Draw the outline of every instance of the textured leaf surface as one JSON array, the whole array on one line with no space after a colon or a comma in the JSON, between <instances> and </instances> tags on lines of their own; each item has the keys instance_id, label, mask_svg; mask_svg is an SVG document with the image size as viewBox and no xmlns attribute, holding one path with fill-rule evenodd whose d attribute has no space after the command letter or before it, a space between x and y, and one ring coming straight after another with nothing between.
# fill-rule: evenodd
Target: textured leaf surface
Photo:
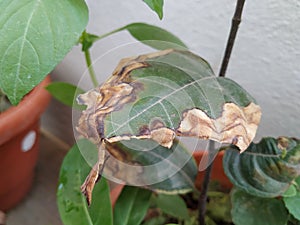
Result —
<instances>
[{"instance_id":1,"label":"textured leaf surface","mask_svg":"<svg viewBox=\"0 0 300 225\"><path fill-rule=\"evenodd\" d=\"M135 187L127 186L124 187L118 199L114 208L114 225L140 225L146 214L149 207L150 201L150 199L152 192L148 190Z\"/></svg>"},{"instance_id":2,"label":"textured leaf surface","mask_svg":"<svg viewBox=\"0 0 300 225\"><path fill-rule=\"evenodd\" d=\"M164 0L143 0L152 10L156 12L160 19L164 18L163 17L163 8Z\"/></svg>"},{"instance_id":3,"label":"textured leaf surface","mask_svg":"<svg viewBox=\"0 0 300 225\"><path fill-rule=\"evenodd\" d=\"M78 97L79 103L87 105L87 109L83 113L79 121L78 131L98 144L101 137L111 142L132 138L143 139L150 138L167 147L171 147L175 135L184 136L191 136L219 141L225 143L234 143L242 150L246 149L254 137L261 113L259 107L254 103L254 99L236 83L226 78L216 78L208 64L201 58L187 51L168 50L151 54L122 60L109 80L101 86Z\"/></svg>"},{"instance_id":4,"label":"textured leaf surface","mask_svg":"<svg viewBox=\"0 0 300 225\"><path fill-rule=\"evenodd\" d=\"M168 148L172 147L175 136L195 137L214 140L224 143L232 143L239 147L241 151L245 150L254 138L261 114L260 108L249 94L237 84L229 79L215 77L211 68L202 58L187 51L173 50L172 49L145 55L124 59L119 64L109 79L102 85L78 97L78 103L87 105L87 109L82 112L77 129L80 134L99 145L99 151L103 151L108 148L110 144L122 141L151 139L161 146ZM103 165L104 155L99 160L99 165ZM88 179L86 184L92 185L93 179ZM90 177L98 176L91 173Z\"/></svg>"},{"instance_id":5,"label":"textured leaf surface","mask_svg":"<svg viewBox=\"0 0 300 225\"><path fill-rule=\"evenodd\" d=\"M288 218L288 214L283 202L278 199L272 198L262 198L253 196L246 193L240 190L234 189L231 194L232 202L232 218L235 225L264 225L268 224L277 225L286 225Z\"/></svg>"},{"instance_id":6,"label":"textured leaf surface","mask_svg":"<svg viewBox=\"0 0 300 225\"><path fill-rule=\"evenodd\" d=\"M198 170L195 161L189 152L181 145L176 140L174 145L169 149L160 145L153 141L149 140L141 140L131 139L133 140L113 143L107 146L107 149L112 157L108 159L104 171L105 175L111 177L119 179L134 185L145 186L157 192L168 193L185 193L192 190L194 187L194 183Z\"/></svg>"},{"instance_id":7,"label":"textured leaf surface","mask_svg":"<svg viewBox=\"0 0 300 225\"><path fill-rule=\"evenodd\" d=\"M257 144L252 143L246 151L241 154L236 149L232 148L228 149L225 154L223 160L223 164L225 172L228 177L234 185L250 194L263 197L274 197L282 195L289 187L291 183L300 173L300 142L293 139L285 138L273 139L275 138L264 138Z\"/></svg>"},{"instance_id":8,"label":"textured leaf surface","mask_svg":"<svg viewBox=\"0 0 300 225\"><path fill-rule=\"evenodd\" d=\"M13 104L17 104L22 98L26 94L46 76L76 43L87 23L88 19L88 11L84 0L67 0L63 1L41 0L26 0L22 1L16 0L4 0L0 2L0 35L1 39L0 46L1 57L0 62L0 87L8 96L10 100Z\"/></svg>"},{"instance_id":9,"label":"textured leaf surface","mask_svg":"<svg viewBox=\"0 0 300 225\"><path fill-rule=\"evenodd\" d=\"M109 188L107 181L103 178L97 185L93 193L93 197L98 200L93 202L90 207L87 206L85 197L81 193L80 187L88 173L90 167L83 158L76 144L68 153L65 158L61 167L57 195L57 202L60 215L62 220L65 225L80 225L84 224L91 225L99 225L101 224L112 225L112 210L110 201ZM80 141L81 148L89 147L90 143L86 140Z\"/></svg>"}]
</instances>

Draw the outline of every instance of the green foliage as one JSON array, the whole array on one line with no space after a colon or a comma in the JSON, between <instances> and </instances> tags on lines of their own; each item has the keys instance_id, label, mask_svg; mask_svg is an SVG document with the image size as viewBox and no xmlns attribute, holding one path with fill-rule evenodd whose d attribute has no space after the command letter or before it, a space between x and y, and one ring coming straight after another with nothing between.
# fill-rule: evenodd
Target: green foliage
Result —
<instances>
[{"instance_id":1,"label":"green foliage","mask_svg":"<svg viewBox=\"0 0 300 225\"><path fill-rule=\"evenodd\" d=\"M164 0L143 0L152 10L156 12L160 19L164 18L163 17L163 8Z\"/></svg>"},{"instance_id":2,"label":"green foliage","mask_svg":"<svg viewBox=\"0 0 300 225\"><path fill-rule=\"evenodd\" d=\"M295 184L292 186L294 187L296 191L295 195L289 196L284 196L283 200L284 200L285 205L287 208L290 214L292 214L294 218L296 218L299 222L300 224L300 177L299 177L295 180Z\"/></svg>"},{"instance_id":3,"label":"green foliage","mask_svg":"<svg viewBox=\"0 0 300 225\"><path fill-rule=\"evenodd\" d=\"M93 193L93 197L96 201L93 202L90 207L88 207L85 198L80 191L80 187L88 173L90 168L82 156L77 145L74 145L65 157L60 171L57 195L57 202L60 215L62 220L65 225L103 225L101 224L112 225L112 210L110 201L109 188L107 181L103 178L100 181L95 188ZM80 147L89 147L91 143L86 140L80 140Z\"/></svg>"},{"instance_id":4,"label":"green foliage","mask_svg":"<svg viewBox=\"0 0 300 225\"><path fill-rule=\"evenodd\" d=\"M185 220L189 219L189 216L187 207L183 199L178 195L170 195L160 194L154 197L154 202L158 208L159 208L165 213L181 220Z\"/></svg>"},{"instance_id":5,"label":"green foliage","mask_svg":"<svg viewBox=\"0 0 300 225\"><path fill-rule=\"evenodd\" d=\"M131 35L136 39L144 44L145 44L155 49L162 50L170 48L181 49L187 49L187 47L181 40L171 33L159 27L143 23L133 23L128 25L123 28L124 29L128 30Z\"/></svg>"},{"instance_id":6,"label":"green foliage","mask_svg":"<svg viewBox=\"0 0 300 225\"><path fill-rule=\"evenodd\" d=\"M80 105L79 106L75 100L75 99L77 95L84 93L84 91L76 86L73 85L68 83L60 82L53 82L46 87L46 88L51 94L51 95L59 101L68 106L69 106L82 110L85 108Z\"/></svg>"},{"instance_id":7,"label":"green foliage","mask_svg":"<svg viewBox=\"0 0 300 225\"><path fill-rule=\"evenodd\" d=\"M233 147L227 150L223 159L224 171L234 185L248 193L256 196L265 197L276 197L282 195L290 186L293 180L299 176L300 172L300 145L299 141L289 138L283 138L286 142L286 146L284 149L280 146L281 139L268 138L264 138L257 144L252 143L246 151L241 154ZM281 157L283 152L285 152L285 156Z\"/></svg>"},{"instance_id":8,"label":"green foliage","mask_svg":"<svg viewBox=\"0 0 300 225\"><path fill-rule=\"evenodd\" d=\"M114 225L139 225L142 221L145 216L150 204L151 191L145 189L134 187L129 186L125 186L125 187L122 191L118 199L114 208Z\"/></svg>"},{"instance_id":9,"label":"green foliage","mask_svg":"<svg viewBox=\"0 0 300 225\"><path fill-rule=\"evenodd\" d=\"M262 198L247 194L243 191L237 189L233 189L231 194L232 200L232 218L235 225L264 225L268 224L277 225L284 225L287 223L289 216L284 204L281 200L274 198Z\"/></svg>"},{"instance_id":10,"label":"green foliage","mask_svg":"<svg viewBox=\"0 0 300 225\"><path fill-rule=\"evenodd\" d=\"M41 0L26 0L22 1L16 0L2 0L0 3L0 34L1 38L0 47L0 51L2 54L2 60L0 60L0 87L7 96L12 104L16 105L22 98L26 94L35 86L42 81L47 74L61 61L68 52L77 42L88 21L88 10L84 0L67 0L63 1Z\"/></svg>"}]
</instances>

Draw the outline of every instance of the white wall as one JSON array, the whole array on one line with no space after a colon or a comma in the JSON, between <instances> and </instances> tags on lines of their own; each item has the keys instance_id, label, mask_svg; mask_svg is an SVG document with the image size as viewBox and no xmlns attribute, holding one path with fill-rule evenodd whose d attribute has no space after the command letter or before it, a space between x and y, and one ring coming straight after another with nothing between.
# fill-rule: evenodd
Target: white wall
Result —
<instances>
[{"instance_id":1,"label":"white wall","mask_svg":"<svg viewBox=\"0 0 300 225\"><path fill-rule=\"evenodd\" d=\"M263 111L262 121L258 133L258 139L263 136L275 136L283 135L300 137L300 32L300 0L252 0L246 2L242 21L227 73L227 76L238 82L253 95L261 106ZM218 72L236 1L232 0L165 0L164 17L163 22L140 0L132 0L128 1L116 0L103 1L87 0L90 10L90 22L87 30L92 33L102 34L132 22L146 22L160 26L170 31L179 37L194 51L209 61L216 73ZM75 47L53 73L55 78L76 84L85 71L84 60L79 48ZM113 51L104 59L96 64L96 70L102 81L108 76L121 57L137 53L134 52L149 50L134 44L134 50L130 50L126 47L121 47L122 51ZM97 43L91 52L95 60L108 51L121 45L134 41L126 31ZM66 115L62 121L56 121L59 115L55 115L55 119L50 117L46 123L51 125L55 133L55 122L60 125L66 121Z\"/></svg>"}]
</instances>

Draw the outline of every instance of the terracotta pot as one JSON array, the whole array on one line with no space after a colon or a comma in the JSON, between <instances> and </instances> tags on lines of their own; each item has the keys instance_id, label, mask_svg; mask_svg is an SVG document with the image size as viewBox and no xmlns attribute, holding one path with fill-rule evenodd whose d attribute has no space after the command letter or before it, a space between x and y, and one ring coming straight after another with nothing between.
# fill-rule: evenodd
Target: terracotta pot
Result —
<instances>
[{"instance_id":1,"label":"terracotta pot","mask_svg":"<svg viewBox=\"0 0 300 225\"><path fill-rule=\"evenodd\" d=\"M12 107L0 114L0 210L7 211L16 205L29 192L34 176L34 169L37 161L39 144L39 121L41 113L44 111L48 104L50 99L50 94L43 88L50 83L49 75L36 87L27 95L23 99L17 106Z\"/></svg>"},{"instance_id":2,"label":"terracotta pot","mask_svg":"<svg viewBox=\"0 0 300 225\"><path fill-rule=\"evenodd\" d=\"M211 179L213 181L217 181L223 189L228 190L226 189L231 189L233 185L232 184L229 180L225 174L223 170L223 159L224 151L220 151L222 152L219 152L214 160L213 169L212 168ZM110 193L110 196L113 207L124 186L120 184L115 186ZM202 189L201 188L205 173L205 171L200 171L202 172L199 172L196 178L195 184L198 189ZM209 154L205 151L197 151L193 153L193 157L195 158L197 165L198 165L204 154Z\"/></svg>"},{"instance_id":3,"label":"terracotta pot","mask_svg":"<svg viewBox=\"0 0 300 225\"><path fill-rule=\"evenodd\" d=\"M231 189L233 185L232 184L225 174L223 168L223 159L224 151L222 151L218 153L214 160L213 165L211 176L211 180L213 181L217 181L223 189ZM205 173L205 171L202 171L198 173L195 183L195 185L198 189L202 189L201 188ZM209 153L206 151L195 151L193 155L196 161L197 165L199 165L199 163L204 155Z\"/></svg>"}]
</instances>

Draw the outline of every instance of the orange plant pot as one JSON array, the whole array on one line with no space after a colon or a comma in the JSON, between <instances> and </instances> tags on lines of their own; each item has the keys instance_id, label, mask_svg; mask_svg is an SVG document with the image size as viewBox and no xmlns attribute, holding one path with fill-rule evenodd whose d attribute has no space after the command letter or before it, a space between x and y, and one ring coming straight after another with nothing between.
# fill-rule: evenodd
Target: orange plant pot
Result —
<instances>
[{"instance_id":1,"label":"orange plant pot","mask_svg":"<svg viewBox=\"0 0 300 225\"><path fill-rule=\"evenodd\" d=\"M223 189L228 190L226 189L230 189L234 186L232 184L225 174L223 168L223 159L224 151L220 151L222 152L219 152L214 160L214 162L211 175L211 180L213 181L217 181ZM111 203L112 201L112 206L114 206L118 198L124 186L125 185L119 184L112 189L110 193ZM205 174L205 171L200 171L197 175L195 182L195 186L199 189L201 189ZM205 151L197 151L193 153L193 156L196 161L197 165L199 165L199 163L204 155L209 153Z\"/></svg>"},{"instance_id":2,"label":"orange plant pot","mask_svg":"<svg viewBox=\"0 0 300 225\"><path fill-rule=\"evenodd\" d=\"M28 94L23 99L17 106L10 107L9 109L0 114L0 210L6 211L12 208L24 198L30 189L34 175L34 169L38 158L39 138L39 122L41 114L46 108L51 97L52 96L43 88L50 83L50 77L48 76L36 87Z\"/></svg>"}]
</instances>

